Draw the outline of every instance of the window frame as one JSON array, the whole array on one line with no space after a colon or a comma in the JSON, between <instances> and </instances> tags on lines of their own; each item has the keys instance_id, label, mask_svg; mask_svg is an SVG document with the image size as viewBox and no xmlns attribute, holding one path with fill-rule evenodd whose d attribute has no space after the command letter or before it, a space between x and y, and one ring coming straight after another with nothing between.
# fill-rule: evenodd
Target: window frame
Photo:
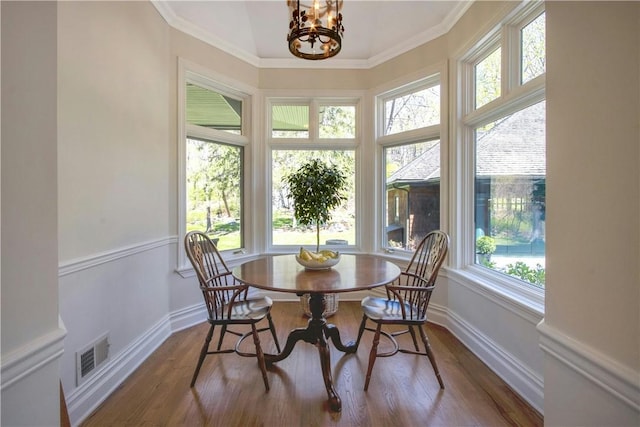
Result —
<instances>
[{"instance_id":1,"label":"window frame","mask_svg":"<svg viewBox=\"0 0 640 427\"><path fill-rule=\"evenodd\" d=\"M264 124L265 150L264 155L266 195L265 203L267 208L265 217L264 232L266 251L270 253L290 253L299 249L299 245L273 245L273 213L272 209L273 173L272 167L274 150L348 150L354 152L355 162L355 239L355 243L340 247L350 251L361 251L362 241L361 237L363 208L361 195L362 169L362 150L361 143L364 94L359 91L344 91L334 94L329 91L323 91L322 97L316 93L288 96L279 92L265 92L264 97ZM309 105L309 138L272 138L272 105ZM321 106L355 106L355 138L319 138L319 112Z\"/></svg>"},{"instance_id":2,"label":"window frame","mask_svg":"<svg viewBox=\"0 0 640 427\"><path fill-rule=\"evenodd\" d=\"M450 255L456 275L487 288L497 294L519 302L536 313L544 314L544 290L515 278L475 264L475 227L474 222L475 200L475 146L474 129L478 127L507 116L546 99L545 92L546 72L524 83L520 83L521 65L520 30L545 11L543 4L537 2L524 5L516 9L487 33L483 39L470 47L456 60L454 73L458 86L455 101L458 105L456 123L454 128L457 144L454 148L456 160L456 192L458 196L452 219L455 223L456 234L452 240L454 246ZM501 96L475 109L475 64L496 48L496 42L502 46Z\"/></svg>"},{"instance_id":3,"label":"window frame","mask_svg":"<svg viewBox=\"0 0 640 427\"><path fill-rule=\"evenodd\" d=\"M446 63L440 63L405 77L375 89L373 94L375 113L375 151L378 176L377 181L377 196L375 229L376 229L374 246L377 252L393 258L405 261L411 257L413 252L403 249L387 247L386 230L386 180L384 150L389 147L405 145L440 139L440 166L441 170L440 185L440 230L448 231L448 202L449 198L448 169L448 106L447 71ZM384 113L385 104L388 100L425 89L436 85L440 85L440 123L424 127L387 135L384 134ZM442 268L446 268L449 261L445 260Z\"/></svg>"},{"instance_id":4,"label":"window frame","mask_svg":"<svg viewBox=\"0 0 640 427\"><path fill-rule=\"evenodd\" d=\"M252 166L252 143L251 130L255 125L252 121L254 104L255 90L238 82L233 81L185 59L179 58L178 64L177 133L178 186L177 193L178 248L177 253L177 267L176 271L184 277L191 275L192 269L182 244L186 234L186 139L190 137L241 147L243 152L242 165L242 220L243 247L238 249L222 251L222 255L226 259L241 258L246 252L253 250L254 244L250 237L253 233L254 227L247 213L251 211L251 204ZM241 134L237 135L232 133L191 124L186 121L186 83L192 83L219 93L242 102Z\"/></svg>"}]
</instances>

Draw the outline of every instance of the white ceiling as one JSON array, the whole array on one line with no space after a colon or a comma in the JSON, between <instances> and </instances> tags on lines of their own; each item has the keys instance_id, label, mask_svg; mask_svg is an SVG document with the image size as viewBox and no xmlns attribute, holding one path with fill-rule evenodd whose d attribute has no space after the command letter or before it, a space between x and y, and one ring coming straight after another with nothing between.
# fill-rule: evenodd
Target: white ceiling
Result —
<instances>
[{"instance_id":1,"label":"white ceiling","mask_svg":"<svg viewBox=\"0 0 640 427\"><path fill-rule=\"evenodd\" d=\"M286 0L210 0L206 1L152 0L153 4L169 25L202 40L255 66L269 68L371 68L447 32L471 4L471 0L456 1L450 0L441 1L421 0L344 0L342 11L345 30L342 50L336 57L319 61L311 61L295 58L289 51L286 39L289 27L290 16ZM310 0L303 0L302 3L310 3Z\"/></svg>"}]
</instances>

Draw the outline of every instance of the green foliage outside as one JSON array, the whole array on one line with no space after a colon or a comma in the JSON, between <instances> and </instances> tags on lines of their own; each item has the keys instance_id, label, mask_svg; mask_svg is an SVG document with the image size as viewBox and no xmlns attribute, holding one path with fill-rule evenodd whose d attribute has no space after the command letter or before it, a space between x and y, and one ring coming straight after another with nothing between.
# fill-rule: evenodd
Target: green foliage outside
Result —
<instances>
[{"instance_id":1,"label":"green foliage outside","mask_svg":"<svg viewBox=\"0 0 640 427\"><path fill-rule=\"evenodd\" d=\"M538 263L535 268L530 268L527 264L521 261L518 261L514 264L508 264L504 271L504 273L520 279L524 281L544 288L545 282L545 269Z\"/></svg>"},{"instance_id":2,"label":"green foliage outside","mask_svg":"<svg viewBox=\"0 0 640 427\"><path fill-rule=\"evenodd\" d=\"M495 252L496 248L495 240L491 237L487 236L482 236L477 239L476 244L476 252L480 254L485 254L489 255Z\"/></svg>"},{"instance_id":3,"label":"green foliage outside","mask_svg":"<svg viewBox=\"0 0 640 427\"><path fill-rule=\"evenodd\" d=\"M537 263L535 268L532 268L523 261L517 261L514 263L509 264L503 268L497 268L496 263L487 258L478 258L478 264L485 267L519 279L538 287L545 288L545 268L538 264Z\"/></svg>"}]
</instances>

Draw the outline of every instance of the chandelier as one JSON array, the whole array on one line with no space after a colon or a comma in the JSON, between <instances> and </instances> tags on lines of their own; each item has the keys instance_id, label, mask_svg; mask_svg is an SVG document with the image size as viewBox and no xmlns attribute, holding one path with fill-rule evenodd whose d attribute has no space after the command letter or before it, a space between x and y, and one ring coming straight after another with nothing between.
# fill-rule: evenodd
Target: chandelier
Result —
<instances>
[{"instance_id":1,"label":"chandelier","mask_svg":"<svg viewBox=\"0 0 640 427\"><path fill-rule=\"evenodd\" d=\"M310 6L300 4L300 0L287 0L289 8L292 13L292 19L289 25L289 33L287 38L290 52L295 56L310 60L319 60L334 57L341 49L342 37L344 30L342 23L342 15L340 11L343 0L310 0L314 3Z\"/></svg>"}]
</instances>

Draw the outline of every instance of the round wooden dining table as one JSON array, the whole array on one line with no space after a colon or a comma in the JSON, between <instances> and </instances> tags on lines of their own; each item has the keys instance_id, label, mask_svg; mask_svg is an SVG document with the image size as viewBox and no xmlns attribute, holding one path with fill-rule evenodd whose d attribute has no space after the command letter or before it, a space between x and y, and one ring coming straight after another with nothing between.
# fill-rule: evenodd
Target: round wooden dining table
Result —
<instances>
[{"instance_id":1,"label":"round wooden dining table","mask_svg":"<svg viewBox=\"0 0 640 427\"><path fill-rule=\"evenodd\" d=\"M398 278L400 271L398 266L376 255L342 255L338 264L328 269L316 270L309 270L297 263L294 255L268 256L244 263L234 268L232 273L241 282L260 289L280 292L293 293L299 295L310 294L309 307L311 315L306 328L296 328L290 332L285 346L279 354L265 354L266 363L270 364L283 360L290 354L298 341L302 341L316 345L319 351L322 373L329 400L330 409L337 412L341 411L342 405L341 400L333 384L331 370L330 353L327 339L331 340L336 348L345 353L354 353L357 349L354 340L343 345L337 326L328 323L324 317L325 305L324 294L349 292L369 289L387 284Z\"/></svg>"}]
</instances>

